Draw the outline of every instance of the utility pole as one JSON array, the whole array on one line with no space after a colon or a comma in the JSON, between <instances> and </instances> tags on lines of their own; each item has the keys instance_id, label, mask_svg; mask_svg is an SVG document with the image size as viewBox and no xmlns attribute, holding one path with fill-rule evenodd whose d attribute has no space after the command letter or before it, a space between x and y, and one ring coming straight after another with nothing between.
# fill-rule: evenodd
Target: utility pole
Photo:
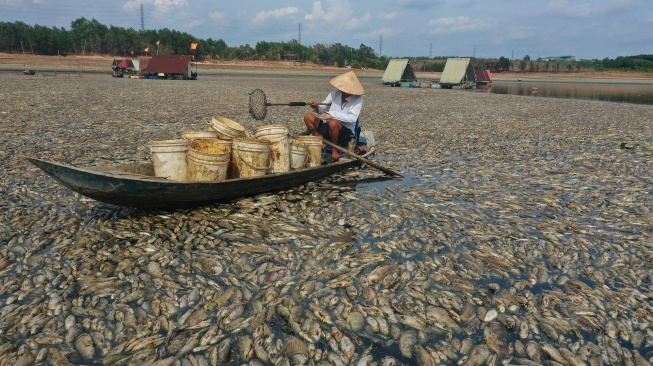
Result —
<instances>
[{"instance_id":1,"label":"utility pole","mask_svg":"<svg viewBox=\"0 0 653 366\"><path fill-rule=\"evenodd\" d=\"M512 49L511 60L511 61L514 60L514 49Z\"/></svg>"},{"instance_id":2,"label":"utility pole","mask_svg":"<svg viewBox=\"0 0 653 366\"><path fill-rule=\"evenodd\" d=\"M380 41L379 50L379 57L383 56L382 55L382 35L380 35L380 39L379 43Z\"/></svg>"},{"instance_id":3,"label":"utility pole","mask_svg":"<svg viewBox=\"0 0 653 366\"><path fill-rule=\"evenodd\" d=\"M430 43L429 55L429 59L433 58L432 57L432 43Z\"/></svg>"},{"instance_id":4,"label":"utility pole","mask_svg":"<svg viewBox=\"0 0 653 366\"><path fill-rule=\"evenodd\" d=\"M475 44L473 47L473 58L475 58Z\"/></svg>"},{"instance_id":5,"label":"utility pole","mask_svg":"<svg viewBox=\"0 0 653 366\"><path fill-rule=\"evenodd\" d=\"M299 23L298 36L298 42L301 46L301 23Z\"/></svg>"},{"instance_id":6,"label":"utility pole","mask_svg":"<svg viewBox=\"0 0 653 366\"><path fill-rule=\"evenodd\" d=\"M141 21L141 31L144 31L144 16L143 7L143 3L140 4Z\"/></svg>"}]
</instances>

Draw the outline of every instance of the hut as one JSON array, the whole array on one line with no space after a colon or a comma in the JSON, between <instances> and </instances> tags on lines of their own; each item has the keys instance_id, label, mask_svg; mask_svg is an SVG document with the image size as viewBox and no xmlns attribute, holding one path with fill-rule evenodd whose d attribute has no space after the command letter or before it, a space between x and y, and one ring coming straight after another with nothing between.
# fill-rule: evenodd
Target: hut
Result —
<instances>
[{"instance_id":1,"label":"hut","mask_svg":"<svg viewBox=\"0 0 653 366\"><path fill-rule=\"evenodd\" d=\"M132 60L128 59L114 59L110 67L113 69L113 77L123 77L124 74L131 74L135 73L135 67Z\"/></svg>"},{"instance_id":2,"label":"hut","mask_svg":"<svg viewBox=\"0 0 653 366\"><path fill-rule=\"evenodd\" d=\"M146 78L159 79L157 78L169 79L188 80L197 78L197 73L192 71L192 56L186 56L168 55L164 56L154 55L145 62L141 59L140 66L140 70L142 78Z\"/></svg>"},{"instance_id":3,"label":"hut","mask_svg":"<svg viewBox=\"0 0 653 366\"><path fill-rule=\"evenodd\" d=\"M439 84L440 84L442 88L446 88L450 89L454 86L457 85L465 87L475 85L476 81L476 76L473 69L470 58L448 58L441 76Z\"/></svg>"},{"instance_id":4,"label":"hut","mask_svg":"<svg viewBox=\"0 0 653 366\"><path fill-rule=\"evenodd\" d=\"M382 82L383 86L401 86L402 83L409 84L414 83L417 79L413 69L408 59L391 59L382 77Z\"/></svg>"},{"instance_id":5,"label":"hut","mask_svg":"<svg viewBox=\"0 0 653 366\"><path fill-rule=\"evenodd\" d=\"M490 70L475 70L476 82L476 84L485 85L492 83L492 76Z\"/></svg>"}]
</instances>

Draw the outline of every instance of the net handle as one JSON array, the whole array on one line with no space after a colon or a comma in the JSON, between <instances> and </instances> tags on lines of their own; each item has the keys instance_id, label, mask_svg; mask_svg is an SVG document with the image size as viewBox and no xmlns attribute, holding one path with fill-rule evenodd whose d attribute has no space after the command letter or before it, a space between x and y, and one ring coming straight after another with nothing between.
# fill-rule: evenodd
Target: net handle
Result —
<instances>
[{"instance_id":1,"label":"net handle","mask_svg":"<svg viewBox=\"0 0 653 366\"><path fill-rule=\"evenodd\" d=\"M254 119L259 120L263 120L267 114L267 106L305 106L310 105L310 102L299 102L277 103L271 103L267 102L267 98L264 92L260 89L256 89L249 94L249 110L250 114ZM321 103L318 105L330 105L330 103Z\"/></svg>"}]
</instances>

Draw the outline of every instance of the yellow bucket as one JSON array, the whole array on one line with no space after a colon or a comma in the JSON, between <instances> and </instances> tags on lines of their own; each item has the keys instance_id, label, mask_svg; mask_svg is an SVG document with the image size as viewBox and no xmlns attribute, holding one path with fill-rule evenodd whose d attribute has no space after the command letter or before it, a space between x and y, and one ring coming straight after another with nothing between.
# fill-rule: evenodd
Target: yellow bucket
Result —
<instances>
[{"instance_id":1,"label":"yellow bucket","mask_svg":"<svg viewBox=\"0 0 653 366\"><path fill-rule=\"evenodd\" d=\"M313 167L321 165L322 159L323 142L321 136L299 136L294 139L307 145L308 151L308 166Z\"/></svg>"},{"instance_id":2,"label":"yellow bucket","mask_svg":"<svg viewBox=\"0 0 653 366\"><path fill-rule=\"evenodd\" d=\"M291 169L300 169L305 167L308 161L308 148L306 144L299 141L293 138L290 145L290 165Z\"/></svg>"},{"instance_id":3,"label":"yellow bucket","mask_svg":"<svg viewBox=\"0 0 653 366\"><path fill-rule=\"evenodd\" d=\"M186 157L188 146L190 141L182 139L177 139L173 140L169 140L153 141L149 143L151 160L153 164L155 176L183 182L187 180L187 166Z\"/></svg>"},{"instance_id":4,"label":"yellow bucket","mask_svg":"<svg viewBox=\"0 0 653 366\"><path fill-rule=\"evenodd\" d=\"M270 142L270 172L273 173L288 172L290 169L290 154L289 131L287 127L283 125L276 124L258 127L253 132L254 136L258 139Z\"/></svg>"},{"instance_id":5,"label":"yellow bucket","mask_svg":"<svg viewBox=\"0 0 653 366\"><path fill-rule=\"evenodd\" d=\"M270 143L255 138L237 137L232 140L232 152L231 167L233 177L243 178L261 176L265 175L270 165Z\"/></svg>"},{"instance_id":6,"label":"yellow bucket","mask_svg":"<svg viewBox=\"0 0 653 366\"><path fill-rule=\"evenodd\" d=\"M231 144L226 144L222 142L225 140L209 139L199 139L191 142L189 146L187 155L188 173L188 181L195 182L207 182L224 180L227 178L228 168L231 157Z\"/></svg>"},{"instance_id":7,"label":"yellow bucket","mask_svg":"<svg viewBox=\"0 0 653 366\"><path fill-rule=\"evenodd\" d=\"M211 128L218 132L218 137L221 139L231 140L236 137L242 137L246 135L246 131L244 127L238 123L232 120L225 117L219 116L212 116Z\"/></svg>"},{"instance_id":8,"label":"yellow bucket","mask_svg":"<svg viewBox=\"0 0 653 366\"><path fill-rule=\"evenodd\" d=\"M200 139L217 139L218 137L218 132L214 130L208 130L204 131L185 131L181 133L181 138L187 140L191 140L189 141Z\"/></svg>"}]
</instances>

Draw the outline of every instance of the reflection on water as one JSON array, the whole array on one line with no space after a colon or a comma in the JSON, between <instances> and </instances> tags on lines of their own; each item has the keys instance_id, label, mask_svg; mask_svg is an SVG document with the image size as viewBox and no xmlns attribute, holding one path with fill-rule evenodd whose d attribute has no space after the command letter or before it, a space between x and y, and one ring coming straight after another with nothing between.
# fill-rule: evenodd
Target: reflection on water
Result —
<instances>
[{"instance_id":1,"label":"reflection on water","mask_svg":"<svg viewBox=\"0 0 653 366\"><path fill-rule=\"evenodd\" d=\"M560 98L585 99L615 102L653 105L653 84L623 84L601 83L574 83L568 82L564 83L527 81L501 82L494 81L491 85L478 85L474 91L501 94L508 94L530 96L536 96Z\"/></svg>"}]
</instances>

